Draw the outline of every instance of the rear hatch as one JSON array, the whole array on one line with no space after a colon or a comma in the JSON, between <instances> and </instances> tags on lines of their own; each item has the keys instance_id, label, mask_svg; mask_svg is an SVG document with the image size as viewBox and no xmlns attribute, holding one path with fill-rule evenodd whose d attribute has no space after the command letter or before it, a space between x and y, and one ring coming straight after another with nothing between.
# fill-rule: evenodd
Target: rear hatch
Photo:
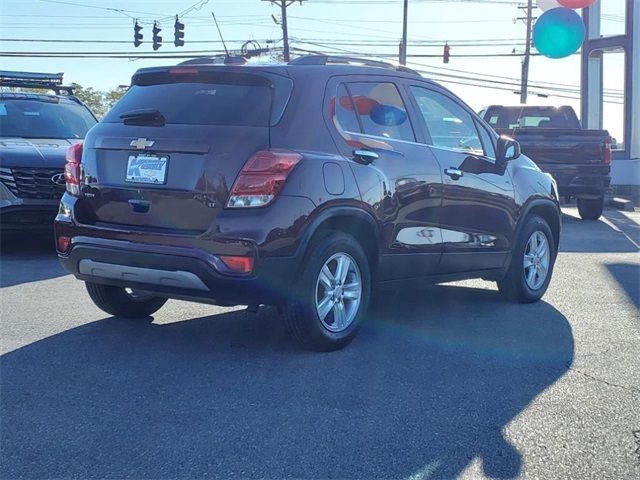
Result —
<instances>
[{"instance_id":1,"label":"rear hatch","mask_svg":"<svg viewBox=\"0 0 640 480\"><path fill-rule=\"evenodd\" d=\"M173 233L197 234L206 231L225 204L231 186L246 161L257 151L270 148L269 130L281 117L291 92L292 82L286 77L253 67L199 66L142 69L134 75L131 88L123 98L88 135L84 145L82 205L78 210L81 222L110 226L125 226L130 229L167 231Z\"/></svg>"}]
</instances>

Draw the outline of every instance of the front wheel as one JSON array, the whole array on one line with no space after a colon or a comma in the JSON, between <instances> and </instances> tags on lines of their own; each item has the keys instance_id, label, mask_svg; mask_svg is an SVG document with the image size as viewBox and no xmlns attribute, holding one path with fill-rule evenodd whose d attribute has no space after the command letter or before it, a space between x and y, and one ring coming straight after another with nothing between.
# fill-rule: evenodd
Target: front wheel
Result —
<instances>
[{"instance_id":1,"label":"front wheel","mask_svg":"<svg viewBox=\"0 0 640 480\"><path fill-rule=\"evenodd\" d=\"M371 279L368 258L360 245L352 236L335 231L314 242L304 264L291 300L287 304L285 317L294 338L305 348L318 351L330 351L342 348L352 341L358 330L369 303L371 284Z\"/></svg>"},{"instance_id":2,"label":"front wheel","mask_svg":"<svg viewBox=\"0 0 640 480\"><path fill-rule=\"evenodd\" d=\"M515 243L510 265L506 275L498 284L499 290L508 300L520 303L531 303L539 300L547 290L552 275L556 254L556 247L550 227L545 220L536 215L527 218L519 236Z\"/></svg>"},{"instance_id":3,"label":"front wheel","mask_svg":"<svg viewBox=\"0 0 640 480\"><path fill-rule=\"evenodd\" d=\"M167 299L138 293L123 288L87 282L85 282L86 288L91 298L96 306L108 314L115 316L132 319L139 319L148 317L160 309L166 303Z\"/></svg>"},{"instance_id":4,"label":"front wheel","mask_svg":"<svg viewBox=\"0 0 640 480\"><path fill-rule=\"evenodd\" d=\"M594 198L596 199L578 198L577 203L579 214L582 219L589 220L595 220L599 219L602 214L604 206L604 197Z\"/></svg>"}]
</instances>

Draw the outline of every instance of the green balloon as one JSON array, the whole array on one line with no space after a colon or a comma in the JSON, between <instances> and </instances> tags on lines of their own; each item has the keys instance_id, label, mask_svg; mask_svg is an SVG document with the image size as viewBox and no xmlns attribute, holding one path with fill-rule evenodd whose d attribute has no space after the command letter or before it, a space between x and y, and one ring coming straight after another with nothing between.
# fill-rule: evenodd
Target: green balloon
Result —
<instances>
[{"instance_id":1,"label":"green balloon","mask_svg":"<svg viewBox=\"0 0 640 480\"><path fill-rule=\"evenodd\" d=\"M556 8L544 12L536 22L533 33L533 41L534 45L541 54L550 58L564 58L576 52L583 43L585 35L585 28L581 17L573 10L566 8Z\"/></svg>"}]
</instances>

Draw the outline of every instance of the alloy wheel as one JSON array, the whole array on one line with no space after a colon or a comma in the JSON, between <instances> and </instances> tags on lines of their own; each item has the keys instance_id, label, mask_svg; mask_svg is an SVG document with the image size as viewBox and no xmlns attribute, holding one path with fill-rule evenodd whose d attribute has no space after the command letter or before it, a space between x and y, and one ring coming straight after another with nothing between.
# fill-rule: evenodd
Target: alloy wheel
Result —
<instances>
[{"instance_id":1,"label":"alloy wheel","mask_svg":"<svg viewBox=\"0 0 640 480\"><path fill-rule=\"evenodd\" d=\"M317 279L315 296L317 313L324 327L335 333L346 330L353 323L358 311L362 296L362 284L360 271L356 262L351 256L345 253L336 253L327 260L320 271Z\"/></svg>"},{"instance_id":2,"label":"alloy wheel","mask_svg":"<svg viewBox=\"0 0 640 480\"><path fill-rule=\"evenodd\" d=\"M549 273L550 261L550 252L549 243L545 234L541 231L535 231L530 237L526 246L523 261L524 272L525 280L529 288L533 290L537 290L543 286Z\"/></svg>"}]
</instances>

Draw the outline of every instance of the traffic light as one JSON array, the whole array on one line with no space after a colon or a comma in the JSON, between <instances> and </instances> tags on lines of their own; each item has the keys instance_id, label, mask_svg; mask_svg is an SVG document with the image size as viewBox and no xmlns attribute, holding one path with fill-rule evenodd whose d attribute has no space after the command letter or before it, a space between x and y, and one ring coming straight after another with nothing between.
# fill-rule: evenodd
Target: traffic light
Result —
<instances>
[{"instance_id":1,"label":"traffic light","mask_svg":"<svg viewBox=\"0 0 640 480\"><path fill-rule=\"evenodd\" d=\"M448 62L449 64L450 52L450 46L447 44L445 44L444 48L443 59L443 63L447 64Z\"/></svg>"},{"instance_id":2,"label":"traffic light","mask_svg":"<svg viewBox=\"0 0 640 480\"><path fill-rule=\"evenodd\" d=\"M157 22L154 22L153 33L153 51L158 50L161 46L162 41L162 37L158 34L163 30L158 26Z\"/></svg>"},{"instance_id":3,"label":"traffic light","mask_svg":"<svg viewBox=\"0 0 640 480\"><path fill-rule=\"evenodd\" d=\"M185 25L183 23L179 22L177 15L176 18L174 26L174 44L177 48L178 47L184 46L184 29Z\"/></svg>"},{"instance_id":4,"label":"traffic light","mask_svg":"<svg viewBox=\"0 0 640 480\"><path fill-rule=\"evenodd\" d=\"M139 47L142 43L143 36L140 32L142 31L142 28L136 20L134 28L134 45L135 47Z\"/></svg>"}]
</instances>

